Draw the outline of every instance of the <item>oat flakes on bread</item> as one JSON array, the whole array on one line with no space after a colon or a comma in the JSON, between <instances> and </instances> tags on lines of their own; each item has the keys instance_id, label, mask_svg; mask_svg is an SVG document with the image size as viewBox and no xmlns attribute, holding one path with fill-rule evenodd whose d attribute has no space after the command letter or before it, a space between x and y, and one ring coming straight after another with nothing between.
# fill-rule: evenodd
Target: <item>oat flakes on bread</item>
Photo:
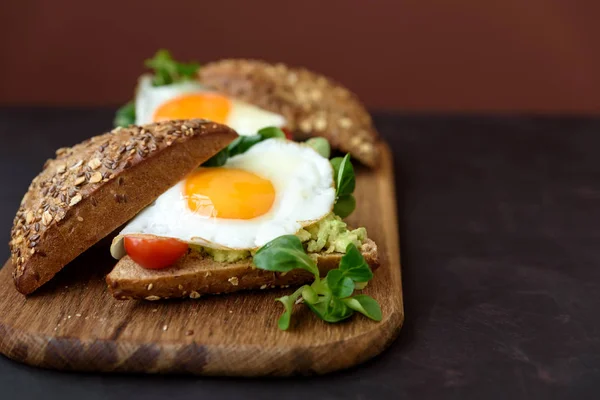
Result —
<instances>
[{"instance_id":1,"label":"oat flakes on bread","mask_svg":"<svg viewBox=\"0 0 600 400\"><path fill-rule=\"evenodd\" d=\"M262 61L241 59L229 59L205 64L198 72L200 82L221 92L286 117L288 127L299 137L316 136L326 137L334 148L350 153L365 165L375 167L379 159L378 136L368 112L355 95L346 88L322 75L300 68L294 68L281 64L270 64Z\"/></svg>"},{"instance_id":2,"label":"oat flakes on bread","mask_svg":"<svg viewBox=\"0 0 600 400\"><path fill-rule=\"evenodd\" d=\"M146 269L138 265L128 256L122 257L106 278L109 290L115 298L122 300L133 299L157 300L172 298L197 298L201 295L225 293L251 289L262 289L307 283L313 281L315 277L306 271L296 270L283 274L259 269L253 266L251 258L231 263L216 262L212 257L201 254L191 249L187 254L170 267L163 269ZM322 276L326 275L329 270L337 268L343 253L317 253L317 263ZM365 260L374 271L379 265L377 246L372 240L366 239L360 249Z\"/></svg>"},{"instance_id":3,"label":"oat flakes on bread","mask_svg":"<svg viewBox=\"0 0 600 400\"><path fill-rule=\"evenodd\" d=\"M155 123L139 127L118 128L108 133L91 138L71 148L61 148L56 153L57 157L46 162L43 170L32 182L15 217L10 240L11 258L14 269L13 277L17 289L24 294L30 294L53 277L62 268L80 254L138 213L160 195L237 137L236 133L226 126L203 120L186 120Z\"/></svg>"}]
</instances>

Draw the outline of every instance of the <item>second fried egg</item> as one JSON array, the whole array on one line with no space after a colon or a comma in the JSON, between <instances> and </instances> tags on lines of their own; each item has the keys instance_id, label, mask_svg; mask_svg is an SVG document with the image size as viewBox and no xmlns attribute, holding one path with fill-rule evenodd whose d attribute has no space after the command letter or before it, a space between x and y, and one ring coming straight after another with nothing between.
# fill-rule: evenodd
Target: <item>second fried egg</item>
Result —
<instances>
[{"instance_id":1,"label":"second fried egg","mask_svg":"<svg viewBox=\"0 0 600 400\"><path fill-rule=\"evenodd\" d=\"M283 116L209 90L196 81L185 81L157 87L152 85L152 76L145 75L140 78L135 100L136 118L136 124L138 125L167 120L200 118L210 120L230 126L241 135L252 135L265 126L283 127L287 121Z\"/></svg>"}]
</instances>

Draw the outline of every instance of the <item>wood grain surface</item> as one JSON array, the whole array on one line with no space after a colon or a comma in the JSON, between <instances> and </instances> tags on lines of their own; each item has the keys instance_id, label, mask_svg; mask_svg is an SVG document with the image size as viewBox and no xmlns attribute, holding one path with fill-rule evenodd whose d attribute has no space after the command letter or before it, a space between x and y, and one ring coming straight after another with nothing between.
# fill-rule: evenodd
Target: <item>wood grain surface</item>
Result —
<instances>
[{"instance_id":1,"label":"wood grain surface","mask_svg":"<svg viewBox=\"0 0 600 400\"><path fill-rule=\"evenodd\" d=\"M312 374L321 374L355 365L373 357L385 349L397 336L404 320L396 207L391 154L387 146L382 145L383 162L377 171L357 170L357 210L349 219L350 225L367 227L369 234L379 245L382 266L365 292L378 300L382 306L383 320L377 323L358 315L340 324L328 324L319 320L303 306L296 306L291 329L287 332L279 331L276 324L283 307L273 299L291 291L287 289L203 297L197 300L155 302L117 301L108 292L103 278L114 264L105 241L93 247L73 262L48 284L33 295L26 297L16 291L11 278L12 268L9 261L0 272L0 351L14 360L39 367L72 370L115 372L179 373L246 376Z\"/></svg>"}]
</instances>

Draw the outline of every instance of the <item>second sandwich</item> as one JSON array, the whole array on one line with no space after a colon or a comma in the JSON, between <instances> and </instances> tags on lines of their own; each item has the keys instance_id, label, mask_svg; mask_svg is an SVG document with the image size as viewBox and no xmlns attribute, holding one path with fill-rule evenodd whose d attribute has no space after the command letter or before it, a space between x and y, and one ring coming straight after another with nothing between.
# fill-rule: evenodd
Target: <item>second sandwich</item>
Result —
<instances>
[{"instance_id":1,"label":"second sandwich","mask_svg":"<svg viewBox=\"0 0 600 400\"><path fill-rule=\"evenodd\" d=\"M282 273L257 268L253 259L259 249L280 237L293 237L301 251L307 253L322 275L337 267L349 247L357 249L372 269L378 266L377 248L364 228L350 229L342 219L354 210L354 172L348 156L329 160L328 142L319 137L303 144L285 139L284 133L276 128L266 128L251 136L240 136L210 160L166 191L125 226L112 242L111 253L119 262L106 280L115 298L156 300L170 298L196 298L200 295L301 284L311 280L311 274L301 270Z\"/></svg>"}]
</instances>

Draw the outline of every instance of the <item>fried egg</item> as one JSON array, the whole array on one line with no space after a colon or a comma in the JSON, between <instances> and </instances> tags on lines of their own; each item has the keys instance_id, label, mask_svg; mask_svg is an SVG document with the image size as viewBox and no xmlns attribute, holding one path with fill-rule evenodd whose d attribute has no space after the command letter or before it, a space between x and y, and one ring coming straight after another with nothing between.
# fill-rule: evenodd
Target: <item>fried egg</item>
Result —
<instances>
[{"instance_id":1,"label":"fried egg","mask_svg":"<svg viewBox=\"0 0 600 400\"><path fill-rule=\"evenodd\" d=\"M152 86L152 77L144 74L139 81L135 101L136 121L137 125L167 120L200 118L210 120L230 126L241 135L252 135L265 126L283 127L286 122L283 116L271 112L241 101L233 99L208 89L196 81L187 81L161 86Z\"/></svg>"},{"instance_id":2,"label":"fried egg","mask_svg":"<svg viewBox=\"0 0 600 400\"><path fill-rule=\"evenodd\" d=\"M306 145L281 139L269 139L255 145L246 152L230 158L223 167L200 167L159 197L155 202L140 213L122 230L113 243L112 254L117 258L123 255L122 238L126 236L146 236L174 238L187 243L217 249L232 250L255 249L280 236L297 233L301 228L320 220L331 212L335 198L335 192L332 167L328 160Z\"/></svg>"}]
</instances>

